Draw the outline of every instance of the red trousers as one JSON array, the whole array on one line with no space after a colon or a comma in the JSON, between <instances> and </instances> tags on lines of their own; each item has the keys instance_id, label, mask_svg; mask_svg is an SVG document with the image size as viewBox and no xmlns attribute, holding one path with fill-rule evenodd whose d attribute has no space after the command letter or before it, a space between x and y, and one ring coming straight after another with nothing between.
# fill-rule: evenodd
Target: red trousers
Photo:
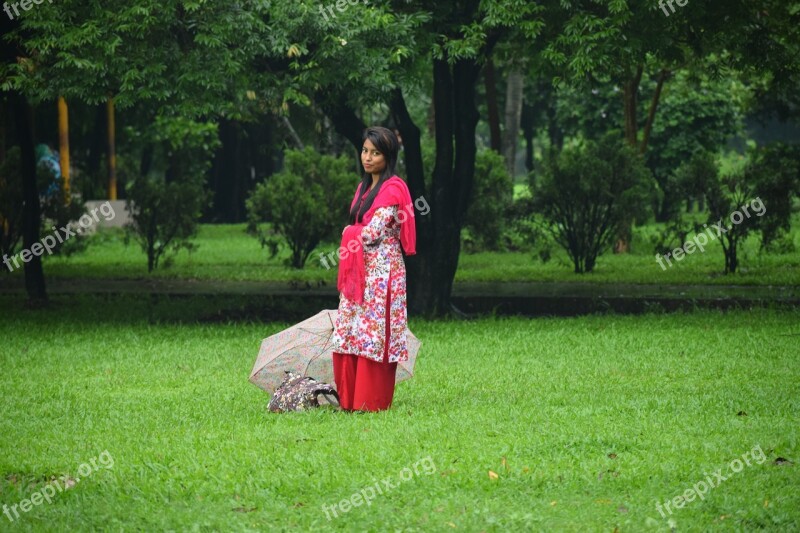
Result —
<instances>
[{"instance_id":1,"label":"red trousers","mask_svg":"<svg viewBox=\"0 0 800 533\"><path fill-rule=\"evenodd\" d=\"M396 368L398 363L388 363L385 356L383 362L377 362L370 359L352 354L344 354L333 352L334 379L339 397L341 409L349 410L378 411L388 409L391 405L394 393Z\"/></svg>"},{"instance_id":2,"label":"red trousers","mask_svg":"<svg viewBox=\"0 0 800 533\"><path fill-rule=\"evenodd\" d=\"M388 363L388 352L390 336L389 305L388 305L390 294L387 294L387 301L385 345L383 361L379 362L353 354L345 354L336 352L332 353L334 375L340 406L344 410L377 411L388 409L391 405L394 393L397 362Z\"/></svg>"}]
</instances>

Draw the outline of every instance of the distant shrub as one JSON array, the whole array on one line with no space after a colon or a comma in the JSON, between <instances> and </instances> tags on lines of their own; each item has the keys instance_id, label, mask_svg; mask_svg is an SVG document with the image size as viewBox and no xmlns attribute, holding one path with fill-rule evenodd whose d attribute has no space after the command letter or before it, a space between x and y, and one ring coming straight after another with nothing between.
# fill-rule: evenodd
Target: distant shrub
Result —
<instances>
[{"instance_id":1,"label":"distant shrub","mask_svg":"<svg viewBox=\"0 0 800 533\"><path fill-rule=\"evenodd\" d=\"M209 168L211 155L219 143L215 124L196 122L186 118L168 117L159 117L144 141L154 145L155 157L160 163L156 168L163 169L132 179L128 186L128 209L131 215L131 221L127 228L127 238L133 237L147 255L148 273L158 268L160 259L168 252L176 252L181 249L193 250L196 246L190 241L196 234L199 220L204 210L210 203L210 195L205 186L205 173Z\"/></svg>"},{"instance_id":2,"label":"distant shrub","mask_svg":"<svg viewBox=\"0 0 800 533\"><path fill-rule=\"evenodd\" d=\"M615 136L606 136L597 142L588 141L581 145L563 149L560 154L546 160L543 172L537 182L531 184L535 208L545 219L555 242L567 252L577 273L591 272L595 265L597 257L612 246L617 235L636 218L643 219L654 190L654 180L639 155Z\"/></svg>"},{"instance_id":3,"label":"distant shrub","mask_svg":"<svg viewBox=\"0 0 800 533\"><path fill-rule=\"evenodd\" d=\"M479 150L476 156L474 186L471 203L467 210L464 224L465 234L465 247L470 251L499 250L503 248L502 236L508 224L513 197L513 181L506 171L503 157L490 149Z\"/></svg>"},{"instance_id":4,"label":"distant shrub","mask_svg":"<svg viewBox=\"0 0 800 533\"><path fill-rule=\"evenodd\" d=\"M324 155L309 147L302 151L290 150L285 153L283 170L257 185L246 202L250 230L263 246L270 248L272 258L278 253L280 242L286 243L291 251L289 265L298 269L303 268L309 256L320 242L330 240L338 242L339 232L346 223L348 210L358 180L354 177L351 158Z\"/></svg>"}]
</instances>

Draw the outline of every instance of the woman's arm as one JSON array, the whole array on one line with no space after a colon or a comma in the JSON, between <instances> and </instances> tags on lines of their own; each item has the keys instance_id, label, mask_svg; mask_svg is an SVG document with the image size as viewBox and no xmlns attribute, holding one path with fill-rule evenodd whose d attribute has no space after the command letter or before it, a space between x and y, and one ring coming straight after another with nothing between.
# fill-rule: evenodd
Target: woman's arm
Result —
<instances>
[{"instance_id":1,"label":"woman's arm","mask_svg":"<svg viewBox=\"0 0 800 533\"><path fill-rule=\"evenodd\" d=\"M387 227L396 216L398 207L394 204L393 206L377 208L374 213L370 223L363 228L361 234L364 245L374 245L381 240Z\"/></svg>"}]
</instances>

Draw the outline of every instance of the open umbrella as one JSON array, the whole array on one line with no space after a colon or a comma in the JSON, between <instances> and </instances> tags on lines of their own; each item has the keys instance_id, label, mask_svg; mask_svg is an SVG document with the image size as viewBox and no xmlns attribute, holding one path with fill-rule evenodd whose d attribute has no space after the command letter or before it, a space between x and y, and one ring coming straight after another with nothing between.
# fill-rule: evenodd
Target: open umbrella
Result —
<instances>
[{"instance_id":1,"label":"open umbrella","mask_svg":"<svg viewBox=\"0 0 800 533\"><path fill-rule=\"evenodd\" d=\"M319 381L334 384L332 357L333 347L332 340L337 314L337 310L324 310L316 315L271 336L262 341L258 356L249 378L250 382L272 394L285 376L285 371L289 370L305 376L310 376ZM421 342L406 328L408 352L408 360L398 364L396 376L397 383L413 376L413 368Z\"/></svg>"}]
</instances>

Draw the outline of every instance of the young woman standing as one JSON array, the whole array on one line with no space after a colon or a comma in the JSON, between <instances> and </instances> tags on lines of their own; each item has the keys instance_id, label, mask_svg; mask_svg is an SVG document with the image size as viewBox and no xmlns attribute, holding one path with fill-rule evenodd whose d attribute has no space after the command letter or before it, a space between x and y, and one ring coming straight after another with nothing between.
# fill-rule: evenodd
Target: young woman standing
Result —
<instances>
[{"instance_id":1,"label":"young woman standing","mask_svg":"<svg viewBox=\"0 0 800 533\"><path fill-rule=\"evenodd\" d=\"M350 207L350 224L344 229L340 253L338 288L341 292L333 339L334 349L333 357L334 375L341 408L350 411L376 411L389 409L393 398L397 364L407 360L408 356L405 330L407 326L406 273L403 256L416 254L414 212L408 187L395 173L399 144L394 132L382 127L370 127L364 131L361 157L364 173Z\"/></svg>"}]
</instances>

